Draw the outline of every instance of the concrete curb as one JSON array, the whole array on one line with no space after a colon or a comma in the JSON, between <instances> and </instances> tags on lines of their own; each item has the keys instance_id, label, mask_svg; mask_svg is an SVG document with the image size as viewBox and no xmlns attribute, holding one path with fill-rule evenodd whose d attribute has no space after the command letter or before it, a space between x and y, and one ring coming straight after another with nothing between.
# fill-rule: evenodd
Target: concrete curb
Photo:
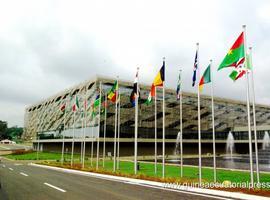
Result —
<instances>
[{"instance_id":1,"label":"concrete curb","mask_svg":"<svg viewBox=\"0 0 270 200\"><path fill-rule=\"evenodd\" d=\"M173 188L168 187L168 188L164 186L164 183L144 180L124 177L109 175L90 172L86 172L77 170L61 168L57 167L43 165L32 163L28 165L59 171L67 173L76 174L80 175L87 176L104 179L108 180L121 182L129 184L135 184L143 186L149 187L166 190L178 192L181 192L193 194L201 196L205 196L210 197L221 199L230 198L246 200L269 200L269 198L267 197L252 195L234 192L222 191L218 190L190 187L182 186L178 185L177 188Z\"/></svg>"}]
</instances>

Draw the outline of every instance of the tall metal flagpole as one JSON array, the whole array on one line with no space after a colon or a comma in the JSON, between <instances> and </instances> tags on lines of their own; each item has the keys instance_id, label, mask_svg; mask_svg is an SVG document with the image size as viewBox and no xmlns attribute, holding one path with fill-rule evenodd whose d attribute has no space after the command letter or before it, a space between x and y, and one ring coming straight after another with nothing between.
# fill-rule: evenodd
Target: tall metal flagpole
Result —
<instances>
[{"instance_id":1,"label":"tall metal flagpole","mask_svg":"<svg viewBox=\"0 0 270 200\"><path fill-rule=\"evenodd\" d=\"M136 176L137 172L137 146L138 130L138 93L139 95L138 87L139 89L138 85L139 83L138 76L137 77L137 85L135 99L135 128L134 145L134 173ZM139 68L137 68L137 76L138 74L138 72Z\"/></svg>"},{"instance_id":2,"label":"tall metal flagpole","mask_svg":"<svg viewBox=\"0 0 270 200\"><path fill-rule=\"evenodd\" d=\"M97 138L97 156L96 165L96 169L100 168L99 167L99 145L100 135L101 129L100 125L101 119L101 109L102 97L101 99L102 92L101 94L102 88L102 83L100 80L99 89L99 119L98 124L99 130Z\"/></svg>"},{"instance_id":3,"label":"tall metal flagpole","mask_svg":"<svg viewBox=\"0 0 270 200\"><path fill-rule=\"evenodd\" d=\"M247 89L247 105L248 123L248 129L249 143L249 147L250 165L250 182L252 189L254 185L253 168L253 164L252 147L252 136L251 134L250 111L249 93L249 80L248 73L246 73ZM246 25L243 25L244 39L244 45L245 59L245 63L246 61Z\"/></svg>"},{"instance_id":4,"label":"tall metal flagpole","mask_svg":"<svg viewBox=\"0 0 270 200\"><path fill-rule=\"evenodd\" d=\"M214 104L213 87L213 81L212 64L212 60L210 60L210 65L211 81L211 101L212 107L211 105L212 109L212 129L213 145L213 160L214 176L214 182L218 181L217 180L216 171L216 149L215 132L215 121L214 108Z\"/></svg>"},{"instance_id":5,"label":"tall metal flagpole","mask_svg":"<svg viewBox=\"0 0 270 200\"><path fill-rule=\"evenodd\" d=\"M64 116L63 125L63 131L62 146L62 150L61 161L61 165L63 165L64 159L64 155L65 141L65 128L66 124L65 126L66 120L66 116L67 102L65 104Z\"/></svg>"},{"instance_id":6,"label":"tall metal flagpole","mask_svg":"<svg viewBox=\"0 0 270 200\"><path fill-rule=\"evenodd\" d=\"M163 127L162 142L162 178L165 178L165 65L164 67L164 74L163 89ZM164 56L163 61L165 64L165 58Z\"/></svg>"},{"instance_id":7,"label":"tall metal flagpole","mask_svg":"<svg viewBox=\"0 0 270 200\"><path fill-rule=\"evenodd\" d=\"M72 150L71 155L71 168L73 165L73 160L74 152L74 148L75 134L75 111L73 111L73 133L72 144L72 148L71 152Z\"/></svg>"},{"instance_id":8,"label":"tall metal flagpole","mask_svg":"<svg viewBox=\"0 0 270 200\"><path fill-rule=\"evenodd\" d=\"M86 138L86 129L85 131L86 127L86 119L87 103L87 95L86 93L85 95L84 110L84 116L83 123L84 121L83 134L83 139L84 137L83 142L83 153L82 166L84 169L85 161L85 154L86 140L85 142ZM86 88L86 92L87 94L87 89Z\"/></svg>"},{"instance_id":9,"label":"tall metal flagpole","mask_svg":"<svg viewBox=\"0 0 270 200\"><path fill-rule=\"evenodd\" d=\"M106 138L106 124L107 118L106 120L107 116L107 93L105 93L105 111L104 126L104 132L103 147L103 169L105 166L105 160L106 146L106 140L105 142Z\"/></svg>"},{"instance_id":10,"label":"tall metal flagpole","mask_svg":"<svg viewBox=\"0 0 270 200\"><path fill-rule=\"evenodd\" d=\"M84 129L83 131L84 123L83 116L83 112L81 111L80 115L81 113L81 155L80 156L81 160L80 161L82 165L83 159L83 139Z\"/></svg>"},{"instance_id":11,"label":"tall metal flagpole","mask_svg":"<svg viewBox=\"0 0 270 200\"><path fill-rule=\"evenodd\" d=\"M118 132L117 147L117 170L119 170L119 165L120 159L119 161L120 157L120 103L121 105L120 100L120 88L119 91L119 97L118 112Z\"/></svg>"},{"instance_id":12,"label":"tall metal flagpole","mask_svg":"<svg viewBox=\"0 0 270 200\"><path fill-rule=\"evenodd\" d=\"M156 87L154 87L155 91L155 174L157 174L157 98L156 91L157 93Z\"/></svg>"},{"instance_id":13,"label":"tall metal flagpole","mask_svg":"<svg viewBox=\"0 0 270 200\"><path fill-rule=\"evenodd\" d=\"M179 99L180 103L179 101L180 107L180 160L181 164L180 169L180 176L183 177L183 128L182 124L183 126L182 120L183 122L182 117L182 95L183 97L182 92L182 70L180 70L180 81L179 79L180 83Z\"/></svg>"},{"instance_id":14,"label":"tall metal flagpole","mask_svg":"<svg viewBox=\"0 0 270 200\"><path fill-rule=\"evenodd\" d=\"M197 84L198 100L198 142L199 164L199 184L201 187L202 177L202 164L201 147L201 130L200 113L200 95L199 84ZM198 77L200 77L199 62L199 43L195 44L197 45L197 53L198 51L197 60L197 68L198 72L197 73Z\"/></svg>"},{"instance_id":15,"label":"tall metal flagpole","mask_svg":"<svg viewBox=\"0 0 270 200\"><path fill-rule=\"evenodd\" d=\"M37 133L37 142L38 140L37 149L37 160L39 160L39 149L40 147L39 148L40 144L39 146L40 140L39 142L40 136L38 135L38 131Z\"/></svg>"},{"instance_id":16,"label":"tall metal flagpole","mask_svg":"<svg viewBox=\"0 0 270 200\"><path fill-rule=\"evenodd\" d=\"M251 70L251 74L252 90L253 95L252 93L253 100L252 98L253 108L253 116L254 128L254 132L255 148L256 170L257 179L257 183L260 183L260 173L259 169L258 152L258 148L257 135L256 120L256 116L255 99L255 92L254 79L254 75L253 77L254 72L252 62L252 47L249 47L249 61L252 67Z\"/></svg>"},{"instance_id":17,"label":"tall metal flagpole","mask_svg":"<svg viewBox=\"0 0 270 200\"><path fill-rule=\"evenodd\" d=\"M115 92L116 92L116 96L115 109L115 126L114 141L114 157L113 168L113 172L117 171L116 170L116 147L117 131L117 116L118 112L117 112L118 96L118 91L119 87L118 83L119 85L118 80L118 76L117 79L117 88Z\"/></svg>"},{"instance_id":18,"label":"tall metal flagpole","mask_svg":"<svg viewBox=\"0 0 270 200\"><path fill-rule=\"evenodd\" d=\"M94 144L94 129L93 131L94 125L94 119L92 119L91 123L90 121L91 133L91 139L92 137L91 146L91 158L90 159L91 167L93 167L93 158ZM92 109L91 116L93 111Z\"/></svg>"}]
</instances>

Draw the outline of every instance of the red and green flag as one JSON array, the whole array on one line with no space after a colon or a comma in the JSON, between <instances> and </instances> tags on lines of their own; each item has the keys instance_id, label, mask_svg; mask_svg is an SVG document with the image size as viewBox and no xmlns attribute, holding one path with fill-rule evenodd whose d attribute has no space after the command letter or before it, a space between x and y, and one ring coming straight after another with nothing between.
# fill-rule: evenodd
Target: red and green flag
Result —
<instances>
[{"instance_id":1,"label":"red and green flag","mask_svg":"<svg viewBox=\"0 0 270 200\"><path fill-rule=\"evenodd\" d=\"M210 63L204 72L203 75L200 80L199 85L200 92L203 88L203 85L211 82L211 65Z\"/></svg>"},{"instance_id":2,"label":"red and green flag","mask_svg":"<svg viewBox=\"0 0 270 200\"><path fill-rule=\"evenodd\" d=\"M233 45L229 50L227 54L220 65L218 69L219 70L229 67L233 67L237 68L239 64L240 65L243 64L245 60L245 56L244 39L244 32L242 32Z\"/></svg>"},{"instance_id":3,"label":"red and green flag","mask_svg":"<svg viewBox=\"0 0 270 200\"><path fill-rule=\"evenodd\" d=\"M246 72L252 69L252 66L250 60L250 56L248 53L246 56L246 61L245 63L241 63L241 65L237 65L239 66L233 70L230 75L229 75L232 80L235 81L242 77Z\"/></svg>"},{"instance_id":4,"label":"red and green flag","mask_svg":"<svg viewBox=\"0 0 270 200\"><path fill-rule=\"evenodd\" d=\"M108 99L113 102L115 103L116 102L116 98L118 89L118 81L115 81L115 82L113 86L108 94Z\"/></svg>"},{"instance_id":5,"label":"red and green flag","mask_svg":"<svg viewBox=\"0 0 270 200\"><path fill-rule=\"evenodd\" d=\"M72 107L72 111L74 112L78 110L79 108L79 101L77 96L76 95L75 100Z\"/></svg>"},{"instance_id":6,"label":"red and green flag","mask_svg":"<svg viewBox=\"0 0 270 200\"><path fill-rule=\"evenodd\" d=\"M152 84L151 89L149 93L149 95L146 101L145 102L146 105L150 105L152 103L153 99L154 96L155 98L155 88L154 84Z\"/></svg>"},{"instance_id":7,"label":"red and green flag","mask_svg":"<svg viewBox=\"0 0 270 200\"><path fill-rule=\"evenodd\" d=\"M65 103L61 104L60 109L60 111L65 112L66 107L66 103L64 102Z\"/></svg>"}]
</instances>

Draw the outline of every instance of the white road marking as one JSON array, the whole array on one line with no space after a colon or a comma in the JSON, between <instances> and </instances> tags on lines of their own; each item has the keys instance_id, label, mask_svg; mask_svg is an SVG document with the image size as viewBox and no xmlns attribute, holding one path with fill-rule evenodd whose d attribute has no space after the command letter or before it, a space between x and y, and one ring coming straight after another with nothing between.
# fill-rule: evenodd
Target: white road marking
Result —
<instances>
[{"instance_id":1,"label":"white road marking","mask_svg":"<svg viewBox=\"0 0 270 200\"><path fill-rule=\"evenodd\" d=\"M27 177L28 175L24 173L20 172L20 174Z\"/></svg>"},{"instance_id":2,"label":"white road marking","mask_svg":"<svg viewBox=\"0 0 270 200\"><path fill-rule=\"evenodd\" d=\"M67 191L60 188L55 186L48 183L43 183L46 185L57 190L62 192L66 192Z\"/></svg>"},{"instance_id":3,"label":"white road marking","mask_svg":"<svg viewBox=\"0 0 270 200\"><path fill-rule=\"evenodd\" d=\"M9 168L9 170L13 171L13 168Z\"/></svg>"}]
</instances>

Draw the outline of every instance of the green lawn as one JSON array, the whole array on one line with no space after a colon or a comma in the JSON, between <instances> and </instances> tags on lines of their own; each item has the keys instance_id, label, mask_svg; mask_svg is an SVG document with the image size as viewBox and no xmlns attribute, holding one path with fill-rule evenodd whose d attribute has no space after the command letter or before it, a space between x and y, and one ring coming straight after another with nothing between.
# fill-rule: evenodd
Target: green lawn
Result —
<instances>
[{"instance_id":1,"label":"green lawn","mask_svg":"<svg viewBox=\"0 0 270 200\"><path fill-rule=\"evenodd\" d=\"M4 156L10 159L19 160L37 160L38 157L38 160L60 160L61 158L61 153L42 152L39 152L37 155L37 152L28 152L30 153L18 154L19 155L13 154L12 154ZM70 159L71 155L69 154L65 154L65 159ZM74 159L78 159L80 156L81 155L74 154Z\"/></svg>"},{"instance_id":2,"label":"green lawn","mask_svg":"<svg viewBox=\"0 0 270 200\"><path fill-rule=\"evenodd\" d=\"M245 182L250 180L249 172L245 172L217 169L217 181L221 183L226 180L233 182ZM150 177L162 177L162 165L158 163L158 171L156 175L154 172L154 164L148 163L140 162L140 169L138 172L139 175L144 175ZM134 174L134 166L132 162L124 161L120 161L120 169L116 171L125 175L130 175ZM180 178L180 166L166 165L165 172L166 178L173 178L175 179ZM185 179L198 179L198 167L183 166L183 174ZM57 161L56 164L60 165L61 153L57 153L39 152L39 160L52 160ZM20 160L37 160L37 153L35 152L28 153L19 155L7 155L6 157L11 159ZM213 170L208 168L202 168L202 179L207 182L213 182ZM100 169L104 171L112 172L113 168L113 161L109 160L105 161L105 169L102 168L102 159L99 163L100 165ZM262 173L261 172L260 179L261 182L266 182L270 183L270 174ZM74 164L80 164L80 155L74 153ZM70 154L65 154L65 163L69 165L70 159ZM89 158L87 158L85 162L85 168L91 169ZM93 168L94 170L97 163L93 162Z\"/></svg>"}]
</instances>

